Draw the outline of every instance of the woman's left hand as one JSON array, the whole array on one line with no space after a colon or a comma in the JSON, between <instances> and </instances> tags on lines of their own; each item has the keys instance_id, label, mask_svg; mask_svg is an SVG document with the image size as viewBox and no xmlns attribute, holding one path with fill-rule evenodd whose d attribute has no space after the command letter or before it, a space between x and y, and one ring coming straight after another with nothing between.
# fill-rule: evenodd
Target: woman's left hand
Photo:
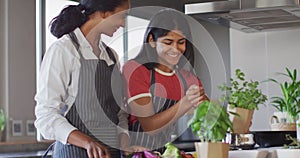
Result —
<instances>
[{"instance_id":1,"label":"woman's left hand","mask_svg":"<svg viewBox=\"0 0 300 158\"><path fill-rule=\"evenodd\" d=\"M203 87L200 87L196 85L191 85L193 86L190 86L186 93L187 98L190 104L192 104L192 106L196 108L200 104L204 101L209 99L208 98L206 95Z\"/></svg>"},{"instance_id":2,"label":"woman's left hand","mask_svg":"<svg viewBox=\"0 0 300 158\"><path fill-rule=\"evenodd\" d=\"M200 95L199 102L198 103L193 105L195 108L197 107L203 102L210 99L207 98L209 97L207 97L203 87L202 87L200 88L199 89L199 94L200 92L199 97Z\"/></svg>"}]
</instances>

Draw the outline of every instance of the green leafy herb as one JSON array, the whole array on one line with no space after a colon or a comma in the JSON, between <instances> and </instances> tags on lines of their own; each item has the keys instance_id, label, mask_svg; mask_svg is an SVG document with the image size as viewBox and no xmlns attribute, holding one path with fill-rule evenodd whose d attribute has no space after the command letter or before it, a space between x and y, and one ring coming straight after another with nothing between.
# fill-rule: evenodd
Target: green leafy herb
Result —
<instances>
[{"instance_id":1,"label":"green leafy herb","mask_svg":"<svg viewBox=\"0 0 300 158\"><path fill-rule=\"evenodd\" d=\"M6 120L5 117L6 119L5 114L3 110L4 109L0 109L0 131L3 131L5 127L6 123Z\"/></svg>"},{"instance_id":2,"label":"green leafy herb","mask_svg":"<svg viewBox=\"0 0 300 158\"><path fill-rule=\"evenodd\" d=\"M300 142L296 140L298 139L293 137L289 134L287 134L286 137L286 139L292 141L291 143L287 145L285 144L284 143L284 148L296 149L300 149Z\"/></svg>"},{"instance_id":3,"label":"green leafy herb","mask_svg":"<svg viewBox=\"0 0 300 158\"><path fill-rule=\"evenodd\" d=\"M267 99L267 96L263 94L261 90L258 87L260 82L256 81L249 81L245 80L245 73L240 70L241 69L237 69L235 70L236 80L230 77L230 85L223 84L222 86L219 86L219 89L226 93L222 95L221 100L222 101L227 101L231 109L235 107L237 107L252 110L256 109L256 110L260 109L258 107L259 104L264 104Z\"/></svg>"},{"instance_id":4,"label":"green leafy herb","mask_svg":"<svg viewBox=\"0 0 300 158\"><path fill-rule=\"evenodd\" d=\"M181 158L180 150L173 144L169 142L170 143L168 143L165 145L166 149L162 155L162 158Z\"/></svg>"},{"instance_id":5,"label":"green leafy herb","mask_svg":"<svg viewBox=\"0 0 300 158\"><path fill-rule=\"evenodd\" d=\"M229 129L232 129L232 123L229 118L229 115L224 107L217 103L212 102L208 101L206 101L202 103L197 107L191 120L189 120L188 125L192 130L200 139L201 142L215 142L220 141L226 137L226 134Z\"/></svg>"}]
</instances>

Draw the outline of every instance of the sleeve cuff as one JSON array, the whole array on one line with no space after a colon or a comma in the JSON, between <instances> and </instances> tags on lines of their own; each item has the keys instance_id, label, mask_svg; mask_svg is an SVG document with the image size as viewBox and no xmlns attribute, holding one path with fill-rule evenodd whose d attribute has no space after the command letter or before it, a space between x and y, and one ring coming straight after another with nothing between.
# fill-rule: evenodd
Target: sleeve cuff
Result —
<instances>
[{"instance_id":1,"label":"sleeve cuff","mask_svg":"<svg viewBox=\"0 0 300 158\"><path fill-rule=\"evenodd\" d=\"M129 137L129 133L128 130L126 130L122 128L119 127L117 130L118 134L119 135L123 133L128 135Z\"/></svg>"},{"instance_id":2,"label":"sleeve cuff","mask_svg":"<svg viewBox=\"0 0 300 158\"><path fill-rule=\"evenodd\" d=\"M67 141L69 136L72 131L77 130L77 128L76 128L70 124L68 123L63 123L59 125L55 128L57 129L55 134L57 138L55 139L57 140L64 144L67 144Z\"/></svg>"},{"instance_id":3,"label":"sleeve cuff","mask_svg":"<svg viewBox=\"0 0 300 158\"><path fill-rule=\"evenodd\" d=\"M142 93L137 95L136 95L128 99L127 102L128 104L134 100L144 97L151 97L151 93Z\"/></svg>"}]
</instances>

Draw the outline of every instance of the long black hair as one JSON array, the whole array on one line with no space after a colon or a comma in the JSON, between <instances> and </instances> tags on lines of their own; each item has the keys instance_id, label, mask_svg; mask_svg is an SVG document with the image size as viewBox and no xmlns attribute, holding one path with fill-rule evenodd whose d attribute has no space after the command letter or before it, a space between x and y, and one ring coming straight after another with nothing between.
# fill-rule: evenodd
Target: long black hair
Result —
<instances>
[{"instance_id":1,"label":"long black hair","mask_svg":"<svg viewBox=\"0 0 300 158\"><path fill-rule=\"evenodd\" d=\"M125 3L128 3L128 0L80 0L80 3L77 5L71 5L67 6L61 11L59 15L52 19L50 23L50 30L53 35L58 38L73 31L75 28L79 27L85 23L88 19L88 16L92 14L97 11L106 12L110 12L114 11L117 7L121 6Z\"/></svg>"},{"instance_id":2,"label":"long black hair","mask_svg":"<svg viewBox=\"0 0 300 158\"><path fill-rule=\"evenodd\" d=\"M176 29L182 31L186 39L186 50L183 55L180 59L177 65L178 70L179 69L185 66L188 61L191 67L191 69L194 65L194 50L193 46L191 42L192 39L191 34L190 27L184 14L176 10L167 8L160 11L156 14L152 16L149 23L144 36L143 45L138 55L133 59L142 64L149 69L152 69L158 66L158 56L156 50L156 48L151 47L149 44L149 35L151 34L155 42L159 38L165 36L171 31Z\"/></svg>"}]
</instances>

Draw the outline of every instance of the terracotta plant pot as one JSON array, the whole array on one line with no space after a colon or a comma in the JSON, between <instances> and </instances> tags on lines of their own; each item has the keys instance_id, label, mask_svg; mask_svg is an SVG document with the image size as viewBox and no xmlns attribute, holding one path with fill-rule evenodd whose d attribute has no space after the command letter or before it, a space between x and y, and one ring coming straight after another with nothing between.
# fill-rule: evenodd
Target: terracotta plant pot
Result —
<instances>
[{"instance_id":1,"label":"terracotta plant pot","mask_svg":"<svg viewBox=\"0 0 300 158\"><path fill-rule=\"evenodd\" d=\"M231 109L228 108L228 111L231 111L236 113L240 116L230 115L230 119L233 123L233 129L234 129L233 133L240 134L244 134L249 133L249 130L251 123L254 111L255 110L250 110L241 108L237 108Z\"/></svg>"},{"instance_id":2,"label":"terracotta plant pot","mask_svg":"<svg viewBox=\"0 0 300 158\"><path fill-rule=\"evenodd\" d=\"M214 143L208 142L195 142L195 146L198 157L199 158L228 158L229 148L229 144L227 143L218 142Z\"/></svg>"}]
</instances>

